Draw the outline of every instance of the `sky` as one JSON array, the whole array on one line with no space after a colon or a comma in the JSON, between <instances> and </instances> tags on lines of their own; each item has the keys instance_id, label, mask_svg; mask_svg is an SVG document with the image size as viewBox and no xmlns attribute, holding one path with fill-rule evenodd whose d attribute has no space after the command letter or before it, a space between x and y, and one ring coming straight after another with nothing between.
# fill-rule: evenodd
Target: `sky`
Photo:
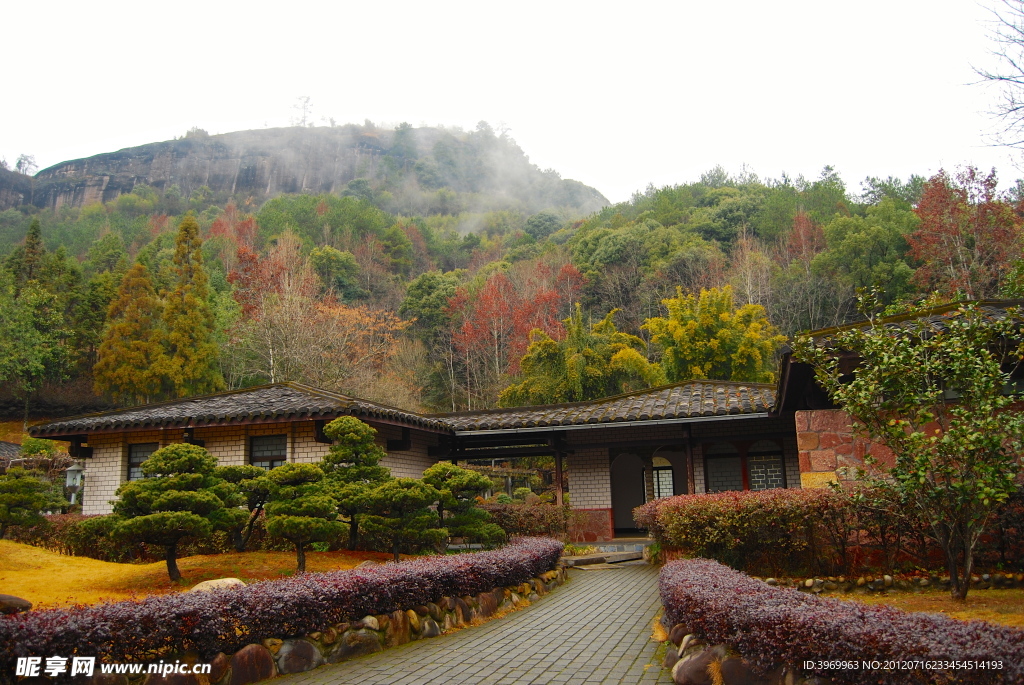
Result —
<instances>
[{"instance_id":1,"label":"sky","mask_svg":"<svg viewBox=\"0 0 1024 685\"><path fill-rule=\"evenodd\" d=\"M308 96L316 122L439 125L473 128L482 120L507 129L534 163L597 188L615 203L647 187L690 183L718 164L733 174L749 171L763 178L818 177L826 165L834 166L855 194L866 176L926 176L967 164L997 169L1004 187L1024 174L1020 155L993 144L995 91L978 80L973 68L993 67L992 0L859 0L784 0L581 2L524 0L514 3L393 0L389 2L208 2L146 3L113 1L103 4L61 2L12 4L3 10L9 41L24 45L17 59L8 56L7 96L0 110L0 154L12 167L21 153L34 155L39 167L179 136L196 125L212 134L291 124L299 96Z\"/></svg>"}]
</instances>

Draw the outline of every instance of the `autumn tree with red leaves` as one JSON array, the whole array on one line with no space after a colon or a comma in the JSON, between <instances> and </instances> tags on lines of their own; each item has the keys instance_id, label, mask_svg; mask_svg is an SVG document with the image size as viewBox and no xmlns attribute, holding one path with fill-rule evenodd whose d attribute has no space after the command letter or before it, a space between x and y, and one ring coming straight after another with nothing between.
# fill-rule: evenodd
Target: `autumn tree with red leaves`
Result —
<instances>
[{"instance_id":1,"label":"autumn tree with red leaves","mask_svg":"<svg viewBox=\"0 0 1024 685\"><path fill-rule=\"evenodd\" d=\"M998 192L995 170L984 176L976 167L968 167L952 177L943 170L928 180L915 212L921 220L920 228L907 236L912 256L924 263L916 271L914 281L924 289L934 290L947 297L970 299L985 299L999 296L1001 276L1007 271L1012 260L1020 252L1021 216L1007 199Z\"/></svg>"}]
</instances>

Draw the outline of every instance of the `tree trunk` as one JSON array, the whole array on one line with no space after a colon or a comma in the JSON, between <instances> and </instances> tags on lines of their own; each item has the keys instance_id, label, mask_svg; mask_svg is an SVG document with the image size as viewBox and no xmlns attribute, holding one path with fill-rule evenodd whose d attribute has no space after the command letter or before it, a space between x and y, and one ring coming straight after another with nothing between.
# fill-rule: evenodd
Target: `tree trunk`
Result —
<instances>
[{"instance_id":1,"label":"tree trunk","mask_svg":"<svg viewBox=\"0 0 1024 685\"><path fill-rule=\"evenodd\" d=\"M394 560L397 564L400 562L399 549L399 544L396 540L393 544L393 549Z\"/></svg>"},{"instance_id":2,"label":"tree trunk","mask_svg":"<svg viewBox=\"0 0 1024 685\"><path fill-rule=\"evenodd\" d=\"M29 412L30 404L30 393L26 393L25 398L24 406L23 423L23 432L27 433L28 429Z\"/></svg>"},{"instance_id":3,"label":"tree trunk","mask_svg":"<svg viewBox=\"0 0 1024 685\"><path fill-rule=\"evenodd\" d=\"M358 522L356 514L350 514L349 518L350 520L350 532L349 536L348 549L353 552L356 549L358 541Z\"/></svg>"},{"instance_id":4,"label":"tree trunk","mask_svg":"<svg viewBox=\"0 0 1024 685\"><path fill-rule=\"evenodd\" d=\"M237 529L233 534L233 545L237 552L245 552L254 530L255 524L263 507L258 507L252 511L246 524L241 529Z\"/></svg>"},{"instance_id":5,"label":"tree trunk","mask_svg":"<svg viewBox=\"0 0 1024 685\"><path fill-rule=\"evenodd\" d=\"M305 542L296 542L295 544L297 556L297 573L304 573L306 569Z\"/></svg>"},{"instance_id":6,"label":"tree trunk","mask_svg":"<svg viewBox=\"0 0 1024 685\"><path fill-rule=\"evenodd\" d=\"M165 546L165 558L169 577L172 582L176 582L181 579L181 575L176 563L176 551L177 541L173 544Z\"/></svg>"}]
</instances>

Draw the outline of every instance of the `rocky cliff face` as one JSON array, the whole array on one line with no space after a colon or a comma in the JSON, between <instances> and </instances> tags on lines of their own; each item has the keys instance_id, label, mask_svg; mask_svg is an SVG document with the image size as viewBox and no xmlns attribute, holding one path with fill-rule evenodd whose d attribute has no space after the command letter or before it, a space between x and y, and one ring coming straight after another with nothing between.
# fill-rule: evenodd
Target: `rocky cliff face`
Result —
<instances>
[{"instance_id":1,"label":"rocky cliff face","mask_svg":"<svg viewBox=\"0 0 1024 685\"><path fill-rule=\"evenodd\" d=\"M108 202L144 183L164 192L175 185L185 198L204 185L217 195L249 196L258 201L283 193L338 193L355 178L385 179L405 174L405 181L429 191L444 186L459 191L507 194L534 212L547 206L573 206L589 212L608 204L606 199L594 189L536 169L514 143L496 145L497 138L471 134L456 134L440 129L411 129L397 145L395 131L350 125L339 127L302 128L298 127L244 131L213 136L201 134L65 162L40 171L33 179L9 172L0 176L0 210L26 203L55 210L68 205L78 208L95 202Z\"/></svg>"}]
</instances>

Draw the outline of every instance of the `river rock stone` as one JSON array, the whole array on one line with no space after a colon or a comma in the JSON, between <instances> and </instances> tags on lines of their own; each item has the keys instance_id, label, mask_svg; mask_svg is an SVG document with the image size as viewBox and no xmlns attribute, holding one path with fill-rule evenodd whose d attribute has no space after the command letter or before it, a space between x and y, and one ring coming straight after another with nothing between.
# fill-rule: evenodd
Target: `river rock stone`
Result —
<instances>
[{"instance_id":1,"label":"river rock stone","mask_svg":"<svg viewBox=\"0 0 1024 685\"><path fill-rule=\"evenodd\" d=\"M274 659L270 651L262 645L256 644L250 644L240 650L232 656L230 664L231 671L229 685L245 685L274 677L275 673L275 666Z\"/></svg>"},{"instance_id":2,"label":"river rock stone","mask_svg":"<svg viewBox=\"0 0 1024 685\"><path fill-rule=\"evenodd\" d=\"M324 663L323 657L314 644L304 639L288 639L281 647L277 655L277 667L281 674L297 673L307 671L317 667Z\"/></svg>"},{"instance_id":3,"label":"river rock stone","mask_svg":"<svg viewBox=\"0 0 1024 685\"><path fill-rule=\"evenodd\" d=\"M211 671L208 677L210 683L215 683L221 680L226 674L230 665L230 658L224 653L220 651L211 662Z\"/></svg>"},{"instance_id":4,"label":"river rock stone","mask_svg":"<svg viewBox=\"0 0 1024 685\"><path fill-rule=\"evenodd\" d=\"M366 629L347 630L340 638L336 647L327 657L328 663L333 663L357 656L382 651L383 647L380 637L377 633Z\"/></svg>"},{"instance_id":5,"label":"river rock stone","mask_svg":"<svg viewBox=\"0 0 1024 685\"><path fill-rule=\"evenodd\" d=\"M320 640L323 645L333 645L337 640L339 632L333 627L329 627L323 631Z\"/></svg>"},{"instance_id":6,"label":"river rock stone","mask_svg":"<svg viewBox=\"0 0 1024 685\"><path fill-rule=\"evenodd\" d=\"M448 632L456 627L456 620L453 613L446 613L443 620L443 628L444 632Z\"/></svg>"},{"instance_id":7,"label":"river rock stone","mask_svg":"<svg viewBox=\"0 0 1024 685\"><path fill-rule=\"evenodd\" d=\"M413 632L418 633L421 631L421 621L418 613L414 610L407 610L406 613L407 618L410 628Z\"/></svg>"},{"instance_id":8,"label":"river rock stone","mask_svg":"<svg viewBox=\"0 0 1024 685\"><path fill-rule=\"evenodd\" d=\"M894 580L892 576L887 574L883 576L883 581L884 587L888 588L893 586Z\"/></svg>"},{"instance_id":9,"label":"river rock stone","mask_svg":"<svg viewBox=\"0 0 1024 685\"><path fill-rule=\"evenodd\" d=\"M268 638L263 641L263 646L267 648L273 655L277 654L283 644L283 640L276 638Z\"/></svg>"},{"instance_id":10,"label":"river rock stone","mask_svg":"<svg viewBox=\"0 0 1024 685\"><path fill-rule=\"evenodd\" d=\"M426 606L430 617L437 621L443 621L444 613L443 609L439 605L432 602L428 602Z\"/></svg>"},{"instance_id":11,"label":"river rock stone","mask_svg":"<svg viewBox=\"0 0 1024 685\"><path fill-rule=\"evenodd\" d=\"M438 623L432 618L427 618L422 620L422 630L421 634L423 638L430 638L439 636L441 633L441 629Z\"/></svg>"},{"instance_id":12,"label":"river rock stone","mask_svg":"<svg viewBox=\"0 0 1024 685\"><path fill-rule=\"evenodd\" d=\"M480 608L480 615L487 618L493 615L497 610L497 603L493 593L489 592L483 592L478 596L478 600Z\"/></svg>"},{"instance_id":13,"label":"river rock stone","mask_svg":"<svg viewBox=\"0 0 1024 685\"><path fill-rule=\"evenodd\" d=\"M668 631L668 640L678 647L682 642L683 638L690 632L686 625L680 623L675 625Z\"/></svg>"},{"instance_id":14,"label":"river rock stone","mask_svg":"<svg viewBox=\"0 0 1024 685\"><path fill-rule=\"evenodd\" d=\"M459 624L468 624L472 618L472 611L468 604L461 598L455 598L455 609L456 619Z\"/></svg>"},{"instance_id":15,"label":"river rock stone","mask_svg":"<svg viewBox=\"0 0 1024 685\"><path fill-rule=\"evenodd\" d=\"M672 671L672 677L675 685L714 685L715 683L709 669L712 663L724 659L726 655L724 646L718 645L682 659L677 662Z\"/></svg>"},{"instance_id":16,"label":"river rock stone","mask_svg":"<svg viewBox=\"0 0 1024 685\"><path fill-rule=\"evenodd\" d=\"M29 611L33 606L30 601L15 596L4 594L0 594L0 614L14 614Z\"/></svg>"},{"instance_id":17,"label":"river rock stone","mask_svg":"<svg viewBox=\"0 0 1024 685\"><path fill-rule=\"evenodd\" d=\"M769 685L769 680L758 675L753 669L750 663L743 659L736 657L730 657L722 660L720 665L722 678L722 682L732 685Z\"/></svg>"},{"instance_id":18,"label":"river rock stone","mask_svg":"<svg viewBox=\"0 0 1024 685\"><path fill-rule=\"evenodd\" d=\"M409 619L406 613L400 610L397 610L389 615L389 622L385 632L385 646L389 648L409 642L411 638L410 633Z\"/></svg>"},{"instance_id":19,"label":"river rock stone","mask_svg":"<svg viewBox=\"0 0 1024 685\"><path fill-rule=\"evenodd\" d=\"M376 617L369 614L360 621L362 627L372 630L381 630L380 623Z\"/></svg>"},{"instance_id":20,"label":"river rock stone","mask_svg":"<svg viewBox=\"0 0 1024 685\"><path fill-rule=\"evenodd\" d=\"M237 578L221 578L201 582L189 589L188 592L207 592L224 589L235 589L245 587L246 583Z\"/></svg>"}]
</instances>

